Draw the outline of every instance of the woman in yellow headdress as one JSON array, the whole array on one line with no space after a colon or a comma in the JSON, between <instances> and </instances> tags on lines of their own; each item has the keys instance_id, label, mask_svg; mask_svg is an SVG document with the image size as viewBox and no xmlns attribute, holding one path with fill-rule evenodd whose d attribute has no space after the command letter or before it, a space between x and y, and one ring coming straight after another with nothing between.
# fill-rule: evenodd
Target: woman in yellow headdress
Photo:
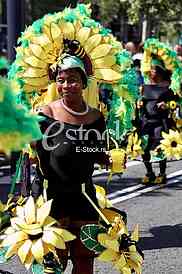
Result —
<instances>
[{"instance_id":1,"label":"woman in yellow headdress","mask_svg":"<svg viewBox=\"0 0 182 274\"><path fill-rule=\"evenodd\" d=\"M76 56L65 54L60 60L55 68L53 78L56 82L58 92L61 98L50 103L43 107L40 114L46 119L41 124L41 129L44 134L44 138L41 142L37 142L36 148L40 160L40 164L44 175L48 180L48 191L47 189L48 199L53 198L52 215L58 219L62 226L66 226L73 234L77 235L77 239L69 243L70 256L73 264L73 273L93 273L93 253L87 250L82 244L79 239L79 231L81 226L88 223L97 223L98 215L84 196L81 191L81 185L86 183L86 190L92 200L97 205L95 189L92 182L92 175L95 162L105 164L109 164L108 158L104 151L106 150L105 143L103 138L105 129L105 125L104 118L100 112L87 104L84 99L82 90L86 88L87 84L87 74L81 59ZM60 252L60 258L65 258L62 262L65 268L68 251Z\"/></svg>"},{"instance_id":2,"label":"woman in yellow headdress","mask_svg":"<svg viewBox=\"0 0 182 274\"><path fill-rule=\"evenodd\" d=\"M139 105L140 109L141 126L140 131L141 136L148 135L148 143L142 156L147 172L143 180L143 184L154 183L166 183L166 157L165 152L160 147L160 143L163 138L163 132L168 133L170 128L175 128L175 122L170 114L171 111L169 102L176 102L178 96L174 94L177 93L180 95L180 82L174 79L175 72L180 73L180 65L178 62L174 52L168 48L165 44L161 43L156 39L148 39L144 46L144 58L142 64L142 68L145 79L145 84L142 93L142 100ZM160 172L157 178L152 168L151 157L151 151L154 151L157 150Z\"/></svg>"},{"instance_id":3,"label":"woman in yellow headdress","mask_svg":"<svg viewBox=\"0 0 182 274\"><path fill-rule=\"evenodd\" d=\"M40 122L41 130L44 135L43 139L35 144L43 177L48 180L47 194L49 199L53 198L52 214L64 226L78 238L68 245L73 266L73 273L78 274L82 273L93 274L93 253L86 250L79 239L80 227L86 223L98 223L98 214L82 193L82 184L84 184L86 192L95 205L97 205L96 193L92 181L92 176L94 169L94 163L110 164L109 158L106 152L106 128L104 116L98 109L99 100L98 83L105 83L112 86L113 97L117 103L112 109L110 124L115 124L111 122L117 120L122 124L121 133L126 133L132 126L131 119L133 112L133 106L137 92L136 87L133 95L131 87L135 86L135 79L130 69L131 61L127 55L122 53L121 43L116 40L111 33L97 22L90 18L90 10L87 6L82 4L73 9L67 8L61 12L46 15L26 29L19 40L20 45L17 49L16 59L9 73L9 77L17 80L18 87L25 100L45 118ZM64 251L60 257L65 268L67 263L68 251ZM128 85L128 75L129 75L132 83ZM33 191L34 196L40 193L35 193L35 187Z\"/></svg>"}]
</instances>

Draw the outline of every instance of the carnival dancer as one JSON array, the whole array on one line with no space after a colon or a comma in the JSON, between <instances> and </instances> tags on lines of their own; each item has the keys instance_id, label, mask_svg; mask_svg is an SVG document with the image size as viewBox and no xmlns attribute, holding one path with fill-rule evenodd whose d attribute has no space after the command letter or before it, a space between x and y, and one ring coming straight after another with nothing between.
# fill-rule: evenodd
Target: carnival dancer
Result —
<instances>
[{"instance_id":1,"label":"carnival dancer","mask_svg":"<svg viewBox=\"0 0 182 274\"><path fill-rule=\"evenodd\" d=\"M45 15L42 19L38 20L25 30L20 39L20 45L17 49L17 57L10 72L10 78L16 79L22 98L28 101L33 110L37 110L43 119L40 123L41 130L44 134L44 138L35 144L36 151L39 159L39 166L42 171L42 177L48 180L47 197L53 199L51 214L58 219L62 227L66 227L78 238L68 245L68 251L58 253L65 270L69 252L73 265L72 273L93 273L93 263L94 253L86 250L79 239L79 232L82 225L90 223L98 223L98 211L94 209L93 204L98 207L95 190L92 180L92 174L94 170L94 163L110 164L110 160L105 151L109 149L105 144L106 128L104 117L102 113L96 109L99 105L99 84L106 83L111 87L112 98L111 107L108 114L110 118L108 125L115 129L115 121L119 122L121 135L132 127L132 119L134 112L133 106L137 95L137 88L135 88L134 95L130 86L137 87L133 71L131 71L131 57L122 52L122 46L109 31L89 17L91 12L88 6L82 4L73 9L69 8L57 13ZM113 154L114 162L112 172L123 170L119 166L123 166L125 159L125 153L118 148ZM128 74L133 81L132 85L128 84ZM36 196L35 187L31 193ZM85 190L81 189L82 184L85 184ZM85 197L83 193L87 193L89 200Z\"/></svg>"},{"instance_id":2,"label":"carnival dancer","mask_svg":"<svg viewBox=\"0 0 182 274\"><path fill-rule=\"evenodd\" d=\"M150 75L150 83L143 86L143 95L141 113L141 135L149 135L148 144L142 156L147 172L143 180L143 183L148 183L157 182L158 179L162 183L166 183L166 158L159 161L160 172L157 179L152 168L151 158L150 151L155 149L160 143L162 136L161 134L163 131L168 132L169 128L173 126L169 117L169 113L166 107L167 101L174 99L174 95L169 88L170 82L170 74L165 68L162 62L157 59L153 59L152 64Z\"/></svg>"},{"instance_id":3,"label":"carnival dancer","mask_svg":"<svg viewBox=\"0 0 182 274\"><path fill-rule=\"evenodd\" d=\"M169 59L167 52L172 52L164 45L156 39L149 39L145 44L145 50L144 55L143 68L145 79L145 84L142 91L142 100L140 100L138 106L140 109L140 136L148 136L148 142L144 150L144 154L142 156L147 172L143 179L143 183L166 183L166 156L160 148L160 143L163 138L163 132L169 133L169 129L175 129L175 122L171 114L171 110L168 102L176 102L178 97L177 92L173 88L176 84L174 86L174 75L172 78L172 74L175 70L178 64L174 55L173 59ZM159 164L160 172L157 177L152 169L151 153L155 152L159 159ZM178 92L180 94L180 84ZM180 69L175 71L180 71Z\"/></svg>"},{"instance_id":4,"label":"carnival dancer","mask_svg":"<svg viewBox=\"0 0 182 274\"><path fill-rule=\"evenodd\" d=\"M79 239L79 232L82 225L89 223L95 223L99 220L95 211L83 195L81 189L81 184L85 183L87 192L93 201L97 204L95 189L92 182L92 176L94 169L94 163L109 164L108 157L105 153L106 148L102 139L103 134L106 128L104 118L99 111L87 105L83 98L82 90L86 88L87 84L87 74L82 61L78 57L65 54L60 60L54 72L54 76L61 99L56 100L42 108L42 114L46 119L40 123L42 131L45 135L45 139L41 142L37 142L37 150L40 161L40 165L44 175L48 180L48 199L53 198L52 215L60 221L61 226L67 227L70 232L72 231L78 238L70 243L67 251L61 251L60 257L65 269L68 256L68 251L70 251L70 257L73 264L73 268L72 273L93 273L93 253L85 248Z\"/></svg>"}]
</instances>

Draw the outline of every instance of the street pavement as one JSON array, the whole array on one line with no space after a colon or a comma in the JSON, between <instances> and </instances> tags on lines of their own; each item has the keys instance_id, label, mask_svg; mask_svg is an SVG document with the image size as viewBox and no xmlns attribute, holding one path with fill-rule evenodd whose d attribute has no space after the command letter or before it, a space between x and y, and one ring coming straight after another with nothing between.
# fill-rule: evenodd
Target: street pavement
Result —
<instances>
[{"instance_id":1,"label":"street pavement","mask_svg":"<svg viewBox=\"0 0 182 274\"><path fill-rule=\"evenodd\" d=\"M139 245L143 250L145 257L142 274L182 274L182 204L181 200L182 194L182 161L174 161L168 162L167 175L168 180L166 185L162 187L158 186L147 187L140 184L141 180L145 172L142 161L130 161L127 170L122 176L116 175L113 176L111 181L107 182L108 176L108 172L104 170L96 170L93 177L94 182L107 188L108 196L116 208L126 211L128 216L128 227L131 232L135 224L139 224L140 230L140 238ZM17 258L13 258L10 263L6 264L0 265L0 269L8 271L14 274L19 274L32 273L29 271L25 271L24 267L20 265ZM107 263L100 263L96 258L94 273L103 274L116 274L118 273L112 266ZM7 184L8 177L2 176L0 180L1 183ZM70 262L64 274L71 274L71 264ZM157 164L154 164L154 170L158 173Z\"/></svg>"}]
</instances>

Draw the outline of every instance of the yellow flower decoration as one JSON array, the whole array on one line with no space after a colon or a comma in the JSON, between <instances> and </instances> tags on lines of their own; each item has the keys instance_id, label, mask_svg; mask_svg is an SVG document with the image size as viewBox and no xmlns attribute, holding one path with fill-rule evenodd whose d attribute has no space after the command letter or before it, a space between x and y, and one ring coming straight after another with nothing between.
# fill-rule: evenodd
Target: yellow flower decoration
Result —
<instances>
[{"instance_id":1,"label":"yellow flower decoration","mask_svg":"<svg viewBox=\"0 0 182 274\"><path fill-rule=\"evenodd\" d=\"M100 208L105 209L103 208L108 208L112 206L112 204L106 196L106 192L104 188L100 186L96 185L95 184L96 191L96 195Z\"/></svg>"},{"instance_id":2,"label":"yellow flower decoration","mask_svg":"<svg viewBox=\"0 0 182 274\"><path fill-rule=\"evenodd\" d=\"M172 158L176 158L178 161L182 156L182 133L180 133L177 131L172 130L170 129L168 134L164 132L162 134L163 139L159 142L161 143L158 147L157 149L160 148L166 156L167 157Z\"/></svg>"},{"instance_id":3,"label":"yellow flower decoration","mask_svg":"<svg viewBox=\"0 0 182 274\"><path fill-rule=\"evenodd\" d=\"M171 110L175 110L177 106L177 103L176 102L172 100L173 101L170 101L167 105Z\"/></svg>"},{"instance_id":4,"label":"yellow flower decoration","mask_svg":"<svg viewBox=\"0 0 182 274\"><path fill-rule=\"evenodd\" d=\"M76 237L66 230L55 226L57 222L56 220L49 216L52 200L44 202L41 196L35 204L33 197L30 196L24 206L16 206L16 217L11 219L11 227L8 228L6 232L6 236L0 246L9 247L6 253L5 257L9 258L13 255L18 255L22 263L28 270L35 259L38 263L42 263L44 255L51 251L56 257L56 248L61 249L66 249L65 242L70 241L75 239Z\"/></svg>"},{"instance_id":5,"label":"yellow flower decoration","mask_svg":"<svg viewBox=\"0 0 182 274\"><path fill-rule=\"evenodd\" d=\"M137 242L139 237L138 234L138 226L136 226L130 238L128 234L127 229L121 219L116 218L115 223L112 224L112 228L106 233L102 233L98 234L98 242L106 248L97 258L102 261L112 262L115 268L121 273L126 274L131 274L134 270L136 274L141 274L141 267L143 262L143 258L138 252L136 248L135 242Z\"/></svg>"},{"instance_id":6,"label":"yellow flower decoration","mask_svg":"<svg viewBox=\"0 0 182 274\"><path fill-rule=\"evenodd\" d=\"M141 146L141 139L139 139L137 132L135 132L131 133L128 137L128 142L126 150L127 155L133 160L137 158L139 156L143 154L143 150Z\"/></svg>"}]
</instances>

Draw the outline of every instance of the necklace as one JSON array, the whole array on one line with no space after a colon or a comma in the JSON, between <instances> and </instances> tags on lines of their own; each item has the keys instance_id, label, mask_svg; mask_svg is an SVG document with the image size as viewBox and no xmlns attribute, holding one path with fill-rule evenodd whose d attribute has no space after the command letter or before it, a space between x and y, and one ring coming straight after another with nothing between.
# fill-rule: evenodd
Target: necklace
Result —
<instances>
[{"instance_id":1,"label":"necklace","mask_svg":"<svg viewBox=\"0 0 182 274\"><path fill-rule=\"evenodd\" d=\"M63 98L60 102L64 109L71 114L77 116L82 116L87 114L89 110L89 107L86 103L85 105L86 107L85 111L81 112L77 112L72 110L72 109L65 105L63 100Z\"/></svg>"}]
</instances>

